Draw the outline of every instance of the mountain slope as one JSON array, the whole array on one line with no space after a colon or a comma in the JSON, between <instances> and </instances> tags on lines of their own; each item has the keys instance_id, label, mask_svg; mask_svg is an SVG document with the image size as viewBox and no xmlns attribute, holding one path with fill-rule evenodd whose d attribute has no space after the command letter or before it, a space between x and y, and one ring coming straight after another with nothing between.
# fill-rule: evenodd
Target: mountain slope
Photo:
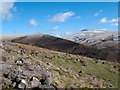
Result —
<instances>
[{"instance_id":1,"label":"mountain slope","mask_svg":"<svg viewBox=\"0 0 120 90\"><path fill-rule=\"evenodd\" d=\"M60 38L54 37L49 35L39 34L35 34L33 35L29 35L22 37L14 39L11 41L14 42L19 43L26 44L30 45L44 48L52 50L57 51L68 53L73 54L81 55L93 58L107 60L113 61L117 61L117 53L108 52L107 50L103 50L95 48L96 47L92 47L88 46L90 47L81 44L75 43L75 42ZM114 57L114 59L112 58L110 57Z\"/></svg>"},{"instance_id":2,"label":"mountain slope","mask_svg":"<svg viewBox=\"0 0 120 90\"><path fill-rule=\"evenodd\" d=\"M41 85L40 83L42 79L42 74L47 72L48 70L52 75L51 79L53 80L52 83L53 85L58 87L59 88L118 88L118 63L114 62L99 60L94 59L81 56L64 53L50 50L42 48L29 45L16 43L5 41L4 40L3 45L0 46L0 51L2 51L2 60L0 60L0 66L5 67L3 68L2 69L2 74L0 83L5 90L11 88L10 86L14 87L17 82L16 81L13 85L11 84L13 80L16 80L16 76L20 78L19 79L24 81L25 83L26 81L26 86L30 88L33 88L38 85L39 82L39 87L47 86L49 88L52 86L50 85ZM19 64L18 61L16 64L16 60L23 60L23 63ZM18 87L20 87L19 84L23 87L24 83L18 83ZM32 79L34 76L35 80L34 83ZM13 88L10 90L14 90Z\"/></svg>"}]
</instances>

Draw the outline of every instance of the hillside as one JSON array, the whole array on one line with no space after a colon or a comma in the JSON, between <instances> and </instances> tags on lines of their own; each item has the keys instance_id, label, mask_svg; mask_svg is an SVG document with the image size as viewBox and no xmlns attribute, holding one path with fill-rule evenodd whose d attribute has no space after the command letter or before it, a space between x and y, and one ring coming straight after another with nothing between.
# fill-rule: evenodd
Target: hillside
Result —
<instances>
[{"instance_id":1,"label":"hillside","mask_svg":"<svg viewBox=\"0 0 120 90\"><path fill-rule=\"evenodd\" d=\"M20 43L30 45L44 48L52 50L57 51L68 53L73 54L85 56L98 59L112 61L116 61L118 60L118 56L117 52L111 52L107 50L103 49L97 49L97 47L87 46L71 41L64 39L48 35L40 34L36 34L32 35L29 35L22 37L17 38L12 40L12 42Z\"/></svg>"},{"instance_id":2,"label":"hillside","mask_svg":"<svg viewBox=\"0 0 120 90\"><path fill-rule=\"evenodd\" d=\"M2 53L2 57L1 55L2 60L0 60L0 67L3 67L2 70L1 82L0 83L2 86L3 90L9 89L13 90L16 88L32 88L36 89L43 88L91 88L118 88L118 63L114 62L99 60L94 59L85 57L84 56L76 55L65 53L55 51L51 51L51 50L38 47L24 44L15 43L7 41L3 41L1 46L0 44L0 50ZM43 77L48 77L49 74L50 76L50 77L46 79ZM43 82L48 82L46 83Z\"/></svg>"}]
</instances>

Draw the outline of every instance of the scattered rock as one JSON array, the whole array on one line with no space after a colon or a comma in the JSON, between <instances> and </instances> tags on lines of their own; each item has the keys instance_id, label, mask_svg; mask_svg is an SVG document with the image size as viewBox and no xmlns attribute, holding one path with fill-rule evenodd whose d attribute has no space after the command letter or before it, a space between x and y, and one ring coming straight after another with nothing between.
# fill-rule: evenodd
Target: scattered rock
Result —
<instances>
[{"instance_id":1,"label":"scattered rock","mask_svg":"<svg viewBox=\"0 0 120 90\"><path fill-rule=\"evenodd\" d=\"M30 80L30 81L28 85L29 89L30 87L34 88L32 87L37 87L42 84L40 82L36 77L32 77Z\"/></svg>"},{"instance_id":2,"label":"scattered rock","mask_svg":"<svg viewBox=\"0 0 120 90\"><path fill-rule=\"evenodd\" d=\"M59 76L59 72L55 71L50 72L52 73L52 76Z\"/></svg>"},{"instance_id":3,"label":"scattered rock","mask_svg":"<svg viewBox=\"0 0 120 90\"><path fill-rule=\"evenodd\" d=\"M51 85L41 85L43 86L39 86L38 89L42 89L49 90L47 89L52 90L57 90Z\"/></svg>"},{"instance_id":4,"label":"scattered rock","mask_svg":"<svg viewBox=\"0 0 120 90\"><path fill-rule=\"evenodd\" d=\"M26 81L25 81L23 78L17 86L19 86L17 88L21 89L25 89L28 85Z\"/></svg>"},{"instance_id":5,"label":"scattered rock","mask_svg":"<svg viewBox=\"0 0 120 90\"><path fill-rule=\"evenodd\" d=\"M47 65L52 66L52 63L47 63Z\"/></svg>"},{"instance_id":6,"label":"scattered rock","mask_svg":"<svg viewBox=\"0 0 120 90\"><path fill-rule=\"evenodd\" d=\"M83 71L79 71L78 73L85 73Z\"/></svg>"},{"instance_id":7,"label":"scattered rock","mask_svg":"<svg viewBox=\"0 0 120 90\"><path fill-rule=\"evenodd\" d=\"M12 49L9 49L8 51L9 55L12 51Z\"/></svg>"},{"instance_id":8,"label":"scattered rock","mask_svg":"<svg viewBox=\"0 0 120 90\"><path fill-rule=\"evenodd\" d=\"M20 55L21 53L22 55L27 51L23 49L20 51Z\"/></svg>"},{"instance_id":9,"label":"scattered rock","mask_svg":"<svg viewBox=\"0 0 120 90\"><path fill-rule=\"evenodd\" d=\"M10 59L10 57L8 56L3 56L2 54L2 61L9 61Z\"/></svg>"},{"instance_id":10,"label":"scattered rock","mask_svg":"<svg viewBox=\"0 0 120 90\"><path fill-rule=\"evenodd\" d=\"M110 84L107 85L110 87L112 87L112 85Z\"/></svg>"},{"instance_id":11,"label":"scattered rock","mask_svg":"<svg viewBox=\"0 0 120 90\"><path fill-rule=\"evenodd\" d=\"M6 84L10 84L13 83L9 80L5 78L2 78L2 82L1 80L0 84L8 85Z\"/></svg>"},{"instance_id":12,"label":"scattered rock","mask_svg":"<svg viewBox=\"0 0 120 90\"><path fill-rule=\"evenodd\" d=\"M77 77L75 76L72 77L75 79L77 79Z\"/></svg>"},{"instance_id":13,"label":"scattered rock","mask_svg":"<svg viewBox=\"0 0 120 90\"><path fill-rule=\"evenodd\" d=\"M16 82L12 82L10 85L10 87L16 88Z\"/></svg>"},{"instance_id":14,"label":"scattered rock","mask_svg":"<svg viewBox=\"0 0 120 90\"><path fill-rule=\"evenodd\" d=\"M103 65L105 62L102 62Z\"/></svg>"},{"instance_id":15,"label":"scattered rock","mask_svg":"<svg viewBox=\"0 0 120 90\"><path fill-rule=\"evenodd\" d=\"M41 61L37 61L36 64L41 66L44 67L45 67L45 64Z\"/></svg>"},{"instance_id":16,"label":"scattered rock","mask_svg":"<svg viewBox=\"0 0 120 90\"><path fill-rule=\"evenodd\" d=\"M83 60L79 60L80 64L81 63L85 62Z\"/></svg>"},{"instance_id":17,"label":"scattered rock","mask_svg":"<svg viewBox=\"0 0 120 90\"><path fill-rule=\"evenodd\" d=\"M44 85L48 85L52 84L52 80L51 73L49 72L47 72L43 74L43 78L44 82L43 83Z\"/></svg>"},{"instance_id":18,"label":"scattered rock","mask_svg":"<svg viewBox=\"0 0 120 90\"><path fill-rule=\"evenodd\" d=\"M24 62L24 60L22 59L19 59L15 60L15 63L19 64L23 64Z\"/></svg>"},{"instance_id":19,"label":"scattered rock","mask_svg":"<svg viewBox=\"0 0 120 90\"><path fill-rule=\"evenodd\" d=\"M46 56L45 57L45 58L50 59L52 59L52 57Z\"/></svg>"},{"instance_id":20,"label":"scattered rock","mask_svg":"<svg viewBox=\"0 0 120 90\"><path fill-rule=\"evenodd\" d=\"M11 79L15 79L16 77L16 75L12 73L7 73L9 74L4 74L5 77Z\"/></svg>"}]
</instances>

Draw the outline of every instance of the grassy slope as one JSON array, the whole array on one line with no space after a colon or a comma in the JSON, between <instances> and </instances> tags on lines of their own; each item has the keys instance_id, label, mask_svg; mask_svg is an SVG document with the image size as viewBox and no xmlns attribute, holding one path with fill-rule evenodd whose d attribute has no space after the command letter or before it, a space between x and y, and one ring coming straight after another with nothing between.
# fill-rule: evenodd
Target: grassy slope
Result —
<instances>
[{"instance_id":1,"label":"grassy slope","mask_svg":"<svg viewBox=\"0 0 120 90\"><path fill-rule=\"evenodd\" d=\"M86 60L86 62L89 64L86 66L81 66L83 65L79 62L77 62L70 60L58 58L54 59L56 58L52 59L46 59L47 61L52 63L57 66L63 66L65 68L70 68L77 72L80 70L81 70L88 74L95 75L96 77L99 76L104 79L107 83L110 82L114 87L118 87L118 73L117 69L118 70L117 68L113 68L114 64L115 66L116 64L117 63L104 61L102 60L97 63L96 62L95 64L96 60L89 58L83 57L81 56L71 55L72 57L79 58L79 59ZM39 56L40 59L44 61L44 57L43 56ZM47 50L46 53L48 53L51 51ZM56 53L53 53L53 55L56 55ZM102 64L102 62L105 62L105 64ZM112 70L116 72L115 73L113 72L112 71ZM26 44L25 46L27 46ZM37 48L36 46L35 48Z\"/></svg>"},{"instance_id":2,"label":"grassy slope","mask_svg":"<svg viewBox=\"0 0 120 90\"><path fill-rule=\"evenodd\" d=\"M99 77L103 78L106 83L110 83L114 86L113 87L117 88L118 86L118 68L114 68L113 66L118 64L115 62L109 62L101 60L97 62L99 63L95 63L96 61L95 59L83 57L84 56L80 56L69 54L59 52L51 51L46 49L40 48L34 46L19 44L16 43L15 45L14 43L12 44L16 47L20 47L19 46L23 48L32 52L33 52L39 51L45 54L43 55L39 55L37 58L33 56L29 56L32 60L36 60L38 57L40 61L41 60L46 63L47 62L49 62L53 64L55 66L53 67L48 68L53 71L58 69L56 68L61 66L65 68L70 68L76 72L79 72L80 70L84 71L84 73L81 77L81 78L85 78L86 76L84 75L94 75L96 77L101 76ZM82 84L82 79L75 80L73 79L71 74L67 73L69 74L63 73L65 72L60 72L60 70L58 70L61 74L62 80L61 78L61 82L60 79L57 84L59 84L59 87L65 87L69 86L78 87ZM67 56L65 57L69 56L73 58L76 58L81 59L87 63L87 65L86 66L82 66L82 63L78 62L77 62L74 60L65 59L59 58L54 58L50 59L43 57L46 56L51 56L49 57L58 56L56 55L63 56ZM64 78L64 75L69 78L69 79ZM86 81L84 83L88 84L86 79ZM102 62L105 62L105 64L102 64ZM14 53L13 56L15 56ZM86 85L87 87L89 86L87 85ZM55 80L57 81L56 78ZM22 58L22 55L21 56Z\"/></svg>"}]
</instances>

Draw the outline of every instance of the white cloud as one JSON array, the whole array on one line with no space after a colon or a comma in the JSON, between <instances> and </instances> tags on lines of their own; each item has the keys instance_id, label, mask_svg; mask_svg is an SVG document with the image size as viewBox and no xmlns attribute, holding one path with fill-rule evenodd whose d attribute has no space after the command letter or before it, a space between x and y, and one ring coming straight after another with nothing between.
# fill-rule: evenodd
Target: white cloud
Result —
<instances>
[{"instance_id":1,"label":"white cloud","mask_svg":"<svg viewBox=\"0 0 120 90\"><path fill-rule=\"evenodd\" d=\"M107 17L105 17L101 19L100 22L102 23L106 23L107 21Z\"/></svg>"},{"instance_id":2,"label":"white cloud","mask_svg":"<svg viewBox=\"0 0 120 90\"><path fill-rule=\"evenodd\" d=\"M88 28L81 28L78 30L83 30Z\"/></svg>"},{"instance_id":3,"label":"white cloud","mask_svg":"<svg viewBox=\"0 0 120 90\"><path fill-rule=\"evenodd\" d=\"M19 33L19 30L14 30L13 33Z\"/></svg>"},{"instance_id":4,"label":"white cloud","mask_svg":"<svg viewBox=\"0 0 120 90\"><path fill-rule=\"evenodd\" d=\"M74 32L67 31L66 33L65 31L65 35L70 35Z\"/></svg>"},{"instance_id":5,"label":"white cloud","mask_svg":"<svg viewBox=\"0 0 120 90\"><path fill-rule=\"evenodd\" d=\"M75 19L79 19L80 17L81 16L77 16L76 18L75 16Z\"/></svg>"},{"instance_id":6,"label":"white cloud","mask_svg":"<svg viewBox=\"0 0 120 90\"><path fill-rule=\"evenodd\" d=\"M94 14L94 16L98 16L102 11L103 13L103 10L99 10L98 12Z\"/></svg>"},{"instance_id":7,"label":"white cloud","mask_svg":"<svg viewBox=\"0 0 120 90\"><path fill-rule=\"evenodd\" d=\"M46 16L49 18L50 16L51 15Z\"/></svg>"},{"instance_id":8,"label":"white cloud","mask_svg":"<svg viewBox=\"0 0 120 90\"><path fill-rule=\"evenodd\" d=\"M109 22L111 23L118 22L118 18L116 19L114 18L110 21Z\"/></svg>"},{"instance_id":9,"label":"white cloud","mask_svg":"<svg viewBox=\"0 0 120 90\"><path fill-rule=\"evenodd\" d=\"M39 29L37 33L42 33L44 32L40 29L40 31Z\"/></svg>"},{"instance_id":10,"label":"white cloud","mask_svg":"<svg viewBox=\"0 0 120 90\"><path fill-rule=\"evenodd\" d=\"M15 12L17 12L17 7L14 7L13 10Z\"/></svg>"},{"instance_id":11,"label":"white cloud","mask_svg":"<svg viewBox=\"0 0 120 90\"><path fill-rule=\"evenodd\" d=\"M37 26L38 24L36 20L32 19L29 21L29 22L31 26Z\"/></svg>"},{"instance_id":12,"label":"white cloud","mask_svg":"<svg viewBox=\"0 0 120 90\"><path fill-rule=\"evenodd\" d=\"M58 32L53 32L51 33L53 36L60 37L61 37L60 33Z\"/></svg>"},{"instance_id":13,"label":"white cloud","mask_svg":"<svg viewBox=\"0 0 120 90\"><path fill-rule=\"evenodd\" d=\"M16 0L1 0L1 2L16 2Z\"/></svg>"},{"instance_id":14,"label":"white cloud","mask_svg":"<svg viewBox=\"0 0 120 90\"><path fill-rule=\"evenodd\" d=\"M107 31L107 29L103 28L105 29L99 29L102 30Z\"/></svg>"},{"instance_id":15,"label":"white cloud","mask_svg":"<svg viewBox=\"0 0 120 90\"><path fill-rule=\"evenodd\" d=\"M14 2L15 4L16 0L11 0L13 1L7 0L2 0L2 2L0 4L0 15L1 19L6 20L8 20L12 18L13 16L11 11L14 7ZM8 2L7 3L7 1L8 1Z\"/></svg>"},{"instance_id":16,"label":"white cloud","mask_svg":"<svg viewBox=\"0 0 120 90\"><path fill-rule=\"evenodd\" d=\"M64 22L69 18L74 15L76 14L73 12L67 12L65 13L58 13L57 15L53 16L53 18L48 21L52 22Z\"/></svg>"},{"instance_id":17,"label":"white cloud","mask_svg":"<svg viewBox=\"0 0 120 90\"><path fill-rule=\"evenodd\" d=\"M111 26L118 26L118 23L112 23Z\"/></svg>"},{"instance_id":18,"label":"white cloud","mask_svg":"<svg viewBox=\"0 0 120 90\"><path fill-rule=\"evenodd\" d=\"M59 26L55 26L57 27L53 27L52 30L55 30L59 28Z\"/></svg>"}]
</instances>

